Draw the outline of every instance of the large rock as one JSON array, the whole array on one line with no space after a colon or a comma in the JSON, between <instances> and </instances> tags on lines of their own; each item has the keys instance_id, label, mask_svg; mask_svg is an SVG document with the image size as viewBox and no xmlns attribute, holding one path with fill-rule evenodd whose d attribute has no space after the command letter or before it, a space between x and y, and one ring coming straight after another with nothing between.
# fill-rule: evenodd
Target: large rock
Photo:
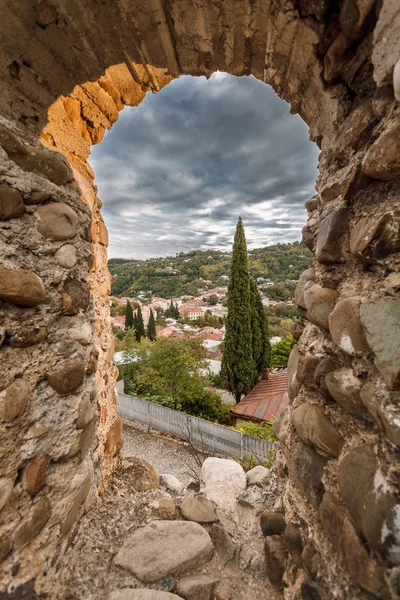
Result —
<instances>
[{"instance_id":1,"label":"large rock","mask_svg":"<svg viewBox=\"0 0 400 600\"><path fill-rule=\"evenodd\" d=\"M137 492L141 492L160 488L160 478L156 471L148 462L143 459L135 457L126 457L123 462L121 469L121 474L124 480L128 482Z\"/></svg>"},{"instance_id":2,"label":"large rock","mask_svg":"<svg viewBox=\"0 0 400 600\"><path fill-rule=\"evenodd\" d=\"M180 507L182 514L186 519L200 523L212 523L218 520L215 510L210 500L201 494L191 494L184 499Z\"/></svg>"},{"instance_id":3,"label":"large rock","mask_svg":"<svg viewBox=\"0 0 400 600\"><path fill-rule=\"evenodd\" d=\"M385 394L385 392L380 385L377 389L372 382L368 382L360 389L360 396L362 401L367 409L382 429L387 438L394 444L400 448L400 413L399 408L393 406L389 407L383 405L382 398Z\"/></svg>"},{"instance_id":4,"label":"large rock","mask_svg":"<svg viewBox=\"0 0 400 600\"><path fill-rule=\"evenodd\" d=\"M60 396L65 396L75 391L83 382L85 375L85 365L81 359L71 359L64 362L61 367L51 373L48 378L49 384Z\"/></svg>"},{"instance_id":5,"label":"large rock","mask_svg":"<svg viewBox=\"0 0 400 600\"><path fill-rule=\"evenodd\" d=\"M335 138L334 144L335 148L335 152L337 156L344 157L350 148L357 150L366 144L370 138L372 130L377 121L372 108L372 99L367 99L352 110L341 125Z\"/></svg>"},{"instance_id":6,"label":"large rock","mask_svg":"<svg viewBox=\"0 0 400 600\"><path fill-rule=\"evenodd\" d=\"M216 552L218 556L220 561L224 566L236 556L237 550L236 546L228 532L219 524L214 523L210 529L210 535L214 544Z\"/></svg>"},{"instance_id":7,"label":"large rock","mask_svg":"<svg viewBox=\"0 0 400 600\"><path fill-rule=\"evenodd\" d=\"M348 354L354 356L362 356L370 351L360 320L360 298L354 297L342 299L338 301L329 317L329 328L333 341L343 350Z\"/></svg>"},{"instance_id":8,"label":"large rock","mask_svg":"<svg viewBox=\"0 0 400 600\"><path fill-rule=\"evenodd\" d=\"M326 416L322 408L311 404L307 402L296 409L291 413L292 422L296 430L296 432L303 441L310 443L320 450L324 453L337 457L340 453L344 443L344 439L340 435L336 428Z\"/></svg>"},{"instance_id":9,"label":"large rock","mask_svg":"<svg viewBox=\"0 0 400 600\"><path fill-rule=\"evenodd\" d=\"M319 363L321 359L314 356L309 355L307 356L301 356L298 363L297 376L298 381L302 384L309 386L313 386L315 382L315 372Z\"/></svg>"},{"instance_id":10,"label":"large rock","mask_svg":"<svg viewBox=\"0 0 400 600\"><path fill-rule=\"evenodd\" d=\"M301 442L296 444L292 444L290 452L286 457L290 478L293 483L306 497L314 507L318 507L321 501L324 489L322 483L322 477L324 466L324 460L315 451L312 447L305 443Z\"/></svg>"},{"instance_id":11,"label":"large rock","mask_svg":"<svg viewBox=\"0 0 400 600\"><path fill-rule=\"evenodd\" d=\"M298 349L297 343L292 349L289 356L287 368L287 379L288 393L290 400L294 400L297 395L300 391L301 385L297 378L297 373L298 363L301 356Z\"/></svg>"},{"instance_id":12,"label":"large rock","mask_svg":"<svg viewBox=\"0 0 400 600\"><path fill-rule=\"evenodd\" d=\"M30 390L30 385L23 379L21 378L16 380L0 394L0 419L4 421L9 422L20 416L24 413L29 398Z\"/></svg>"},{"instance_id":13,"label":"large rock","mask_svg":"<svg viewBox=\"0 0 400 600\"><path fill-rule=\"evenodd\" d=\"M266 537L265 542L265 551L266 569L267 575L271 583L276 586L281 584L285 569L287 556L288 554L286 545L283 539L277 535Z\"/></svg>"},{"instance_id":14,"label":"large rock","mask_svg":"<svg viewBox=\"0 0 400 600\"><path fill-rule=\"evenodd\" d=\"M260 518L260 525L263 535L266 537L274 535L282 535L286 527L285 517L281 513L277 513L272 511L266 510L261 513Z\"/></svg>"},{"instance_id":15,"label":"large rock","mask_svg":"<svg viewBox=\"0 0 400 600\"><path fill-rule=\"evenodd\" d=\"M349 256L348 243L349 245L349 228L350 212L347 208L332 212L322 220L319 229L315 251L315 255L318 262L326 265L343 262L347 260Z\"/></svg>"},{"instance_id":16,"label":"large rock","mask_svg":"<svg viewBox=\"0 0 400 600\"><path fill-rule=\"evenodd\" d=\"M361 303L360 312L361 322L364 328L366 339L375 356L374 362L389 387L394 390L400 390L400 297L383 297L373 300L365 300Z\"/></svg>"},{"instance_id":17,"label":"large rock","mask_svg":"<svg viewBox=\"0 0 400 600\"><path fill-rule=\"evenodd\" d=\"M376 179L383 180L400 179L400 119L389 123L388 127L371 146L364 157L363 164L363 170L365 174Z\"/></svg>"},{"instance_id":18,"label":"large rock","mask_svg":"<svg viewBox=\"0 0 400 600\"><path fill-rule=\"evenodd\" d=\"M358 259L367 264L377 263L381 259L392 253L400 251L400 211L388 211L383 214L366 217L360 220L351 231L350 240L350 250Z\"/></svg>"},{"instance_id":19,"label":"large rock","mask_svg":"<svg viewBox=\"0 0 400 600\"><path fill-rule=\"evenodd\" d=\"M367 19L375 3L375 0L344 0L341 7L340 14L340 22L341 28L345 35L352 40L356 40L362 38L365 34L367 30Z\"/></svg>"},{"instance_id":20,"label":"large rock","mask_svg":"<svg viewBox=\"0 0 400 600\"><path fill-rule=\"evenodd\" d=\"M378 460L375 445L365 444L345 454L339 465L339 474L338 478L340 491L344 502L358 530L364 537L372 549L379 553L393 564L400 564L400 524L398 518L400 511L400 503L396 500L395 492L382 472Z\"/></svg>"},{"instance_id":21,"label":"large rock","mask_svg":"<svg viewBox=\"0 0 400 600\"><path fill-rule=\"evenodd\" d=\"M339 503L332 493L326 491L319 507L319 515L321 523L331 543L336 551L337 551L341 534L345 520L348 518L349 514L345 507Z\"/></svg>"},{"instance_id":22,"label":"large rock","mask_svg":"<svg viewBox=\"0 0 400 600\"><path fill-rule=\"evenodd\" d=\"M304 301L307 312L307 319L320 328L328 330L329 328L329 316L333 310L338 296L337 292L334 290L329 288L325 288L317 284L315 284L304 291Z\"/></svg>"},{"instance_id":23,"label":"large rock","mask_svg":"<svg viewBox=\"0 0 400 600\"><path fill-rule=\"evenodd\" d=\"M13 534L13 541L16 549L20 549L31 541L43 528L51 516L51 506L47 496L42 496L38 502L33 506L27 518L23 520L15 530Z\"/></svg>"},{"instance_id":24,"label":"large rock","mask_svg":"<svg viewBox=\"0 0 400 600\"><path fill-rule=\"evenodd\" d=\"M352 414L361 417L365 416L365 407L360 396L361 382L354 374L352 369L348 367L343 367L327 374L325 379L328 390L333 399L343 408Z\"/></svg>"},{"instance_id":25,"label":"large rock","mask_svg":"<svg viewBox=\"0 0 400 600\"><path fill-rule=\"evenodd\" d=\"M74 279L68 279L62 283L60 291L64 308L64 313L67 315L77 315L81 309L84 313L89 306L90 296L88 285L84 282Z\"/></svg>"},{"instance_id":26,"label":"large rock","mask_svg":"<svg viewBox=\"0 0 400 600\"><path fill-rule=\"evenodd\" d=\"M213 593L215 586L219 583L219 579L212 578L206 575L198 575L194 576L189 576L179 579L177 586L177 592L186 600L211 600L213 597Z\"/></svg>"},{"instance_id":27,"label":"large rock","mask_svg":"<svg viewBox=\"0 0 400 600\"><path fill-rule=\"evenodd\" d=\"M262 486L267 484L269 480L270 476L270 470L266 468L261 465L257 465L256 467L247 471L246 476L247 485L250 486L254 485L258 485Z\"/></svg>"},{"instance_id":28,"label":"large rock","mask_svg":"<svg viewBox=\"0 0 400 600\"><path fill-rule=\"evenodd\" d=\"M204 461L201 471L201 478L202 484L201 491L221 510L228 513L235 512L238 498L241 492L245 490L246 486L246 475L240 464L233 460L223 459L213 457L209 457Z\"/></svg>"},{"instance_id":29,"label":"large rock","mask_svg":"<svg viewBox=\"0 0 400 600\"><path fill-rule=\"evenodd\" d=\"M295 295L295 303L301 307L306 308L304 298L304 292L305 288L308 283L313 281L315 276L315 271L313 268L309 268L302 273L300 277L296 286Z\"/></svg>"},{"instance_id":30,"label":"large rock","mask_svg":"<svg viewBox=\"0 0 400 600\"><path fill-rule=\"evenodd\" d=\"M40 206L35 213L39 218L39 222L37 226L38 231L46 238L55 241L60 241L72 238L76 232L78 224L78 218L75 211L65 203L61 202L57 203L52 203Z\"/></svg>"},{"instance_id":31,"label":"large rock","mask_svg":"<svg viewBox=\"0 0 400 600\"><path fill-rule=\"evenodd\" d=\"M108 600L184 600L181 596L168 592L157 590L142 588L138 588L134 589L130 588L123 588L114 591L109 595Z\"/></svg>"},{"instance_id":32,"label":"large rock","mask_svg":"<svg viewBox=\"0 0 400 600\"><path fill-rule=\"evenodd\" d=\"M34 273L28 270L20 269L6 269L0 265L0 300L6 303L20 306L29 307L37 306L42 303L46 296L46 292L42 280Z\"/></svg>"},{"instance_id":33,"label":"large rock","mask_svg":"<svg viewBox=\"0 0 400 600\"><path fill-rule=\"evenodd\" d=\"M327 391L328 389L326 383L326 376L331 372L337 369L338 365L333 359L329 357L325 357L320 361L315 370L314 375L314 383L318 386L323 390Z\"/></svg>"},{"instance_id":34,"label":"large rock","mask_svg":"<svg viewBox=\"0 0 400 600\"><path fill-rule=\"evenodd\" d=\"M0 184L0 220L6 220L20 216L24 213L25 208L22 196L19 191L6 184Z\"/></svg>"},{"instance_id":35,"label":"large rock","mask_svg":"<svg viewBox=\"0 0 400 600\"><path fill-rule=\"evenodd\" d=\"M302 568L302 561L301 557L303 548L303 545L299 527L293 523L289 523L286 527L284 533L284 540L292 558L297 567Z\"/></svg>"},{"instance_id":36,"label":"large rock","mask_svg":"<svg viewBox=\"0 0 400 600\"><path fill-rule=\"evenodd\" d=\"M183 521L156 521L135 531L126 541L114 559L115 564L132 572L140 581L147 582L157 581L166 576L186 572L193 568L197 568L210 560L213 553L213 545L210 537L203 527L196 523Z\"/></svg>"}]
</instances>

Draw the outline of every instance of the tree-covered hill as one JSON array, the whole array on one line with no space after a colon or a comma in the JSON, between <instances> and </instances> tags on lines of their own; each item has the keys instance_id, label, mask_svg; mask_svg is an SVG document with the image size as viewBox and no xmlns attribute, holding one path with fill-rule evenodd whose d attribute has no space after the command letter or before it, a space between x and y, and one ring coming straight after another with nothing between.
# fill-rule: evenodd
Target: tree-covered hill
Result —
<instances>
[{"instance_id":1,"label":"tree-covered hill","mask_svg":"<svg viewBox=\"0 0 400 600\"><path fill-rule=\"evenodd\" d=\"M146 260L114 259L109 260L109 269L113 277L112 294L116 296L134 296L140 291L151 291L155 295L168 298L186 295L197 295L200 289L226 285L231 257L230 253L214 250L201 251L197 250L186 253L180 253L172 257L154 258ZM249 266L251 275L256 278L264 278L278 284L277 288L282 287L286 280L297 280L303 270L309 267L311 263L311 252L300 242L278 244L249 251ZM212 282L205 285L205 281Z\"/></svg>"}]
</instances>

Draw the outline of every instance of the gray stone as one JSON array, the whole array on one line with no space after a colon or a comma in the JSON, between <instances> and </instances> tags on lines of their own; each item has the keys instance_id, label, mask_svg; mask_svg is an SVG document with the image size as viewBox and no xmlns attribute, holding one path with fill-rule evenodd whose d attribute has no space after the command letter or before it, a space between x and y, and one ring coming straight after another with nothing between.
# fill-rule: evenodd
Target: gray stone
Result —
<instances>
[{"instance_id":1,"label":"gray stone","mask_svg":"<svg viewBox=\"0 0 400 600\"><path fill-rule=\"evenodd\" d=\"M47 335L47 331L46 327L35 327L31 328L28 326L22 326L12 333L9 340L10 347L25 348L42 342L46 339Z\"/></svg>"},{"instance_id":2,"label":"gray stone","mask_svg":"<svg viewBox=\"0 0 400 600\"><path fill-rule=\"evenodd\" d=\"M374 361L375 365L384 378L389 388L400 391L400 298L396 297L382 297L371 300L364 300L361 304L360 312L361 322L364 328L366 339L375 356Z\"/></svg>"},{"instance_id":3,"label":"gray stone","mask_svg":"<svg viewBox=\"0 0 400 600\"><path fill-rule=\"evenodd\" d=\"M114 591L109 595L108 600L184 600L181 596L168 592L157 590L142 588L138 588L134 589L130 588L123 588Z\"/></svg>"},{"instance_id":4,"label":"gray stone","mask_svg":"<svg viewBox=\"0 0 400 600\"><path fill-rule=\"evenodd\" d=\"M269 581L270 580L271 584L277 586L281 584L286 564L287 554L288 554L286 545L283 539L277 535L266 537L265 542L265 550L266 570Z\"/></svg>"},{"instance_id":5,"label":"gray stone","mask_svg":"<svg viewBox=\"0 0 400 600\"><path fill-rule=\"evenodd\" d=\"M186 600L210 600L212 599L215 586L219 583L220 579L213 578L206 575L197 575L195 576L189 576L179 579L177 586L177 592Z\"/></svg>"},{"instance_id":6,"label":"gray stone","mask_svg":"<svg viewBox=\"0 0 400 600\"><path fill-rule=\"evenodd\" d=\"M42 303L46 296L46 292L42 280L34 273L30 271L22 269L6 269L0 265L0 300L7 303L19 306L30 307L36 306Z\"/></svg>"},{"instance_id":7,"label":"gray stone","mask_svg":"<svg viewBox=\"0 0 400 600\"><path fill-rule=\"evenodd\" d=\"M296 432L303 441L310 443L320 450L324 453L337 457L340 453L344 443L343 439L338 432L336 428L326 416L323 409L307 402L294 410L291 414L292 422L296 430Z\"/></svg>"},{"instance_id":8,"label":"gray stone","mask_svg":"<svg viewBox=\"0 0 400 600\"><path fill-rule=\"evenodd\" d=\"M78 224L78 218L76 212L69 206L66 203L61 202L57 203L52 203L40 206L35 213L39 218L39 222L37 226L38 231L46 238L55 241L60 241L72 238L76 232Z\"/></svg>"},{"instance_id":9,"label":"gray stone","mask_svg":"<svg viewBox=\"0 0 400 600\"><path fill-rule=\"evenodd\" d=\"M328 390L333 399L343 408L352 414L361 417L365 416L365 408L360 396L361 382L354 374L351 368L347 367L344 367L333 371L326 375L325 379Z\"/></svg>"},{"instance_id":10,"label":"gray stone","mask_svg":"<svg viewBox=\"0 0 400 600\"><path fill-rule=\"evenodd\" d=\"M65 314L68 315L77 315L81 310L85 312L89 306L90 296L88 285L84 282L74 279L68 279L63 282L60 290Z\"/></svg>"},{"instance_id":11,"label":"gray stone","mask_svg":"<svg viewBox=\"0 0 400 600\"><path fill-rule=\"evenodd\" d=\"M367 342L360 320L360 298L353 297L339 300L336 304L334 309L329 317L329 328L333 341L343 350L348 354L354 356L360 356L369 353L370 349Z\"/></svg>"},{"instance_id":12,"label":"gray stone","mask_svg":"<svg viewBox=\"0 0 400 600\"><path fill-rule=\"evenodd\" d=\"M315 372L319 364L321 359L317 357L309 355L310 356L301 356L298 363L297 376L298 381L303 385L304 384L308 386L313 386L315 382Z\"/></svg>"},{"instance_id":13,"label":"gray stone","mask_svg":"<svg viewBox=\"0 0 400 600\"><path fill-rule=\"evenodd\" d=\"M340 15L340 24L343 32L352 40L357 40L364 36L367 30L367 19L375 3L375 0L344 0L341 6Z\"/></svg>"},{"instance_id":14,"label":"gray stone","mask_svg":"<svg viewBox=\"0 0 400 600\"><path fill-rule=\"evenodd\" d=\"M175 504L172 499L164 497L166 498L160 498L153 501L149 504L152 514L161 519L166 520L171 519L175 516L176 512L176 508Z\"/></svg>"},{"instance_id":15,"label":"gray stone","mask_svg":"<svg viewBox=\"0 0 400 600\"><path fill-rule=\"evenodd\" d=\"M350 236L350 250L358 259L367 264L373 264L384 258L389 254L400 251L400 211L389 211L380 216L376 215L370 217L366 217L360 220L353 229Z\"/></svg>"},{"instance_id":16,"label":"gray stone","mask_svg":"<svg viewBox=\"0 0 400 600\"><path fill-rule=\"evenodd\" d=\"M314 245L314 235L310 227L306 226L302 228L302 242L312 251L313 251Z\"/></svg>"},{"instance_id":17,"label":"gray stone","mask_svg":"<svg viewBox=\"0 0 400 600\"><path fill-rule=\"evenodd\" d=\"M48 378L50 386L61 396L67 395L75 391L83 382L85 375L85 367L83 361L80 359L71 359L64 362L61 367L51 373Z\"/></svg>"},{"instance_id":18,"label":"gray stone","mask_svg":"<svg viewBox=\"0 0 400 600\"><path fill-rule=\"evenodd\" d=\"M6 184L0 184L0 220L9 220L9 219L21 216L24 212L25 208L22 196L19 191Z\"/></svg>"},{"instance_id":19,"label":"gray stone","mask_svg":"<svg viewBox=\"0 0 400 600\"><path fill-rule=\"evenodd\" d=\"M303 548L303 545L299 527L293 523L289 523L286 527L284 533L284 539L293 561L297 567L302 568L302 560L301 556Z\"/></svg>"},{"instance_id":20,"label":"gray stone","mask_svg":"<svg viewBox=\"0 0 400 600\"><path fill-rule=\"evenodd\" d=\"M257 465L256 467L247 471L246 476L247 485L250 486L254 485L258 485L262 486L268 483L270 476L270 470L266 468L261 465Z\"/></svg>"},{"instance_id":21,"label":"gray stone","mask_svg":"<svg viewBox=\"0 0 400 600\"><path fill-rule=\"evenodd\" d=\"M77 420L76 420L75 424L78 429L85 427L90 421L92 417L92 405L90 399L90 394L85 394L82 398L79 407Z\"/></svg>"},{"instance_id":22,"label":"gray stone","mask_svg":"<svg viewBox=\"0 0 400 600\"><path fill-rule=\"evenodd\" d=\"M349 242L349 229L350 211L347 209L340 210L331 212L328 216L323 219L320 224L315 251L315 256L319 263L326 265L343 262L347 260L349 256L348 246Z\"/></svg>"},{"instance_id":23,"label":"gray stone","mask_svg":"<svg viewBox=\"0 0 400 600\"><path fill-rule=\"evenodd\" d=\"M296 286L295 295L295 303L300 306L306 309L304 298L304 293L305 287L307 283L314 280L315 275L315 271L313 268L309 268L302 273Z\"/></svg>"},{"instance_id":24,"label":"gray stone","mask_svg":"<svg viewBox=\"0 0 400 600\"><path fill-rule=\"evenodd\" d=\"M323 459L316 453L314 449L307 444L301 442L296 444L292 444L290 453L286 456L289 475L293 483L306 497L314 507L318 507L322 498L324 489L322 483L322 477L324 465Z\"/></svg>"},{"instance_id":25,"label":"gray stone","mask_svg":"<svg viewBox=\"0 0 400 600\"><path fill-rule=\"evenodd\" d=\"M201 491L215 504L217 508L227 513L234 513L236 509L238 497L246 487L246 475L240 464L233 460L210 457L204 461L201 471L201 478L202 484Z\"/></svg>"},{"instance_id":26,"label":"gray stone","mask_svg":"<svg viewBox=\"0 0 400 600\"><path fill-rule=\"evenodd\" d=\"M219 524L214 523L211 527L209 531L211 537L215 547L215 550L220 560L224 566L230 561L234 558L237 553L237 548L231 537L225 529Z\"/></svg>"},{"instance_id":27,"label":"gray stone","mask_svg":"<svg viewBox=\"0 0 400 600\"><path fill-rule=\"evenodd\" d=\"M294 339L297 341L299 340L304 330L303 326L300 322L296 321L290 326L290 332Z\"/></svg>"},{"instance_id":28,"label":"gray stone","mask_svg":"<svg viewBox=\"0 0 400 600\"><path fill-rule=\"evenodd\" d=\"M336 551L338 550L339 543L341 534L345 520L348 518L349 514L345 507L339 503L332 493L326 491L319 507L319 514L320 520L329 540Z\"/></svg>"},{"instance_id":29,"label":"gray stone","mask_svg":"<svg viewBox=\"0 0 400 600\"><path fill-rule=\"evenodd\" d=\"M338 295L336 291L330 288L325 288L317 284L315 284L304 291L304 301L307 312L307 319L320 328L328 330L329 328L329 316L334 309Z\"/></svg>"},{"instance_id":30,"label":"gray stone","mask_svg":"<svg viewBox=\"0 0 400 600\"><path fill-rule=\"evenodd\" d=\"M59 265L65 268L69 269L74 267L77 261L76 251L74 246L70 244L66 244L57 250L55 254L55 258Z\"/></svg>"},{"instance_id":31,"label":"gray stone","mask_svg":"<svg viewBox=\"0 0 400 600\"><path fill-rule=\"evenodd\" d=\"M287 372L287 379L288 393L290 400L294 400L300 390L301 385L297 378L297 373L298 363L301 355L300 355L297 344L292 349L288 359Z\"/></svg>"},{"instance_id":32,"label":"gray stone","mask_svg":"<svg viewBox=\"0 0 400 600\"><path fill-rule=\"evenodd\" d=\"M286 523L284 517L281 513L277 513L272 511L266 510L261 513L260 518L260 526L264 537L275 535L279 535L283 534L286 527Z\"/></svg>"},{"instance_id":33,"label":"gray stone","mask_svg":"<svg viewBox=\"0 0 400 600\"><path fill-rule=\"evenodd\" d=\"M1 477L0 480L0 512L7 502L10 496L13 489L14 484L14 480L11 478L5 477Z\"/></svg>"},{"instance_id":34,"label":"gray stone","mask_svg":"<svg viewBox=\"0 0 400 600\"><path fill-rule=\"evenodd\" d=\"M137 530L129 536L114 559L115 564L131 571L140 581L147 582L156 581L167 575L172 575L186 572L193 568L197 568L210 560L213 553L213 545L210 537L203 527L196 523L183 521L157 521Z\"/></svg>"},{"instance_id":35,"label":"gray stone","mask_svg":"<svg viewBox=\"0 0 400 600\"><path fill-rule=\"evenodd\" d=\"M45 201L47 200L51 197L50 193L45 192L41 191L32 191L29 197L25 198L25 204L30 205L36 204L40 204Z\"/></svg>"},{"instance_id":36,"label":"gray stone","mask_svg":"<svg viewBox=\"0 0 400 600\"><path fill-rule=\"evenodd\" d=\"M0 394L0 419L4 421L9 422L20 416L24 413L29 398L30 390L30 386L23 378L17 379Z\"/></svg>"},{"instance_id":37,"label":"gray stone","mask_svg":"<svg viewBox=\"0 0 400 600\"><path fill-rule=\"evenodd\" d=\"M319 363L315 370L314 377L315 384L321 388L322 390L327 391L328 389L326 383L326 376L331 372L337 369L338 365L333 359L329 357L324 357Z\"/></svg>"},{"instance_id":38,"label":"gray stone","mask_svg":"<svg viewBox=\"0 0 400 600\"><path fill-rule=\"evenodd\" d=\"M83 322L80 326L68 329L68 334L69 338L80 343L81 345L86 346L92 342L93 338L93 333L91 325L87 322Z\"/></svg>"},{"instance_id":39,"label":"gray stone","mask_svg":"<svg viewBox=\"0 0 400 600\"><path fill-rule=\"evenodd\" d=\"M358 531L364 536L370 547L393 564L400 564L400 524L398 520L400 505L396 499L395 492L382 472L378 460L375 445L365 444L345 454L339 465L338 479L340 492Z\"/></svg>"},{"instance_id":40,"label":"gray stone","mask_svg":"<svg viewBox=\"0 0 400 600\"><path fill-rule=\"evenodd\" d=\"M210 500L201 494L191 494L184 499L180 507L182 514L186 519L200 523L212 523L218 520L215 510Z\"/></svg>"},{"instance_id":41,"label":"gray stone","mask_svg":"<svg viewBox=\"0 0 400 600\"><path fill-rule=\"evenodd\" d=\"M400 179L400 119L390 121L387 128L369 148L363 160L362 167L365 174L373 178L380 180Z\"/></svg>"},{"instance_id":42,"label":"gray stone","mask_svg":"<svg viewBox=\"0 0 400 600\"><path fill-rule=\"evenodd\" d=\"M396 407L383 406L381 398L383 390L380 387L376 388L372 382L368 382L360 389L360 397L365 406L383 431L386 437L394 444L400 447L400 410Z\"/></svg>"},{"instance_id":43,"label":"gray stone","mask_svg":"<svg viewBox=\"0 0 400 600\"><path fill-rule=\"evenodd\" d=\"M51 516L51 506L47 496L42 496L38 502L33 506L27 518L21 522L19 526L15 530L13 534L13 540L15 548L20 549L30 542L43 528Z\"/></svg>"},{"instance_id":44,"label":"gray stone","mask_svg":"<svg viewBox=\"0 0 400 600\"><path fill-rule=\"evenodd\" d=\"M161 486L173 493L180 495L184 489L184 485L182 483L178 478L172 475L168 474L160 474L159 479L160 477L160 482Z\"/></svg>"}]
</instances>

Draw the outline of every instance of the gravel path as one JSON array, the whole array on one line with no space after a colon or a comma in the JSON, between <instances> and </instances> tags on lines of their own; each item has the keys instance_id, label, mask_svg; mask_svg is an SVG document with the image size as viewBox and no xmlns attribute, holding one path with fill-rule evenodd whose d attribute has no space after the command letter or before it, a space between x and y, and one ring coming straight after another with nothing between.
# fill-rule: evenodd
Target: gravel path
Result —
<instances>
[{"instance_id":1,"label":"gravel path","mask_svg":"<svg viewBox=\"0 0 400 600\"><path fill-rule=\"evenodd\" d=\"M161 434L149 434L125 423L124 422L123 433L125 441L123 448L123 452L124 456L133 456L141 458L149 462L158 473L164 473L171 474L177 477L184 485L188 484L190 480L195 478L194 473L199 475L200 471L200 467L184 443L176 441ZM200 458L204 455L199 454Z\"/></svg>"}]
</instances>

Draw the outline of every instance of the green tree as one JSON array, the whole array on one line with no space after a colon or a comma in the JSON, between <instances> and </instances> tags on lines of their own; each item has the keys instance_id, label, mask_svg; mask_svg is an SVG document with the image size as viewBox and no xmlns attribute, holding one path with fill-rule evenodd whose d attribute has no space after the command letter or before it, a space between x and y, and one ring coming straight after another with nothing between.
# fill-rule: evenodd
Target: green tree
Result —
<instances>
[{"instance_id":1,"label":"green tree","mask_svg":"<svg viewBox=\"0 0 400 600\"><path fill-rule=\"evenodd\" d=\"M152 309L150 309L149 322L148 320L147 331L147 336L151 341L155 340L156 336L156 324L154 316Z\"/></svg>"},{"instance_id":2,"label":"green tree","mask_svg":"<svg viewBox=\"0 0 400 600\"><path fill-rule=\"evenodd\" d=\"M268 336L268 323L266 314L256 282L252 279L250 280L251 298L251 324L252 336L253 356L258 376L264 368L270 366L271 354L271 347Z\"/></svg>"},{"instance_id":3,"label":"green tree","mask_svg":"<svg viewBox=\"0 0 400 600\"><path fill-rule=\"evenodd\" d=\"M209 304L212 305L216 305L218 302L218 296L214 295L211 295L209 299Z\"/></svg>"},{"instance_id":4,"label":"green tree","mask_svg":"<svg viewBox=\"0 0 400 600\"><path fill-rule=\"evenodd\" d=\"M257 377L256 365L253 356L251 318L252 314L250 280L249 276L247 246L242 220L239 218L234 239L228 291L228 313L226 321L226 331L221 368L221 376L226 383L227 388L235 398L236 403L251 390Z\"/></svg>"},{"instance_id":5,"label":"green tree","mask_svg":"<svg viewBox=\"0 0 400 600\"><path fill-rule=\"evenodd\" d=\"M284 366L287 365L290 352L296 342L292 335L288 333L288 335L275 344L272 345L271 352L271 363L272 367L280 365Z\"/></svg>"},{"instance_id":6,"label":"green tree","mask_svg":"<svg viewBox=\"0 0 400 600\"><path fill-rule=\"evenodd\" d=\"M125 328L127 329L131 329L134 325L134 319L133 314L132 307L129 301L127 301L125 312L126 319L125 322Z\"/></svg>"},{"instance_id":7,"label":"green tree","mask_svg":"<svg viewBox=\"0 0 400 600\"><path fill-rule=\"evenodd\" d=\"M141 338L145 337L145 331L142 312L141 307L139 306L136 311L135 319L134 320L134 324L136 332L136 338L139 343L141 339Z\"/></svg>"}]
</instances>

